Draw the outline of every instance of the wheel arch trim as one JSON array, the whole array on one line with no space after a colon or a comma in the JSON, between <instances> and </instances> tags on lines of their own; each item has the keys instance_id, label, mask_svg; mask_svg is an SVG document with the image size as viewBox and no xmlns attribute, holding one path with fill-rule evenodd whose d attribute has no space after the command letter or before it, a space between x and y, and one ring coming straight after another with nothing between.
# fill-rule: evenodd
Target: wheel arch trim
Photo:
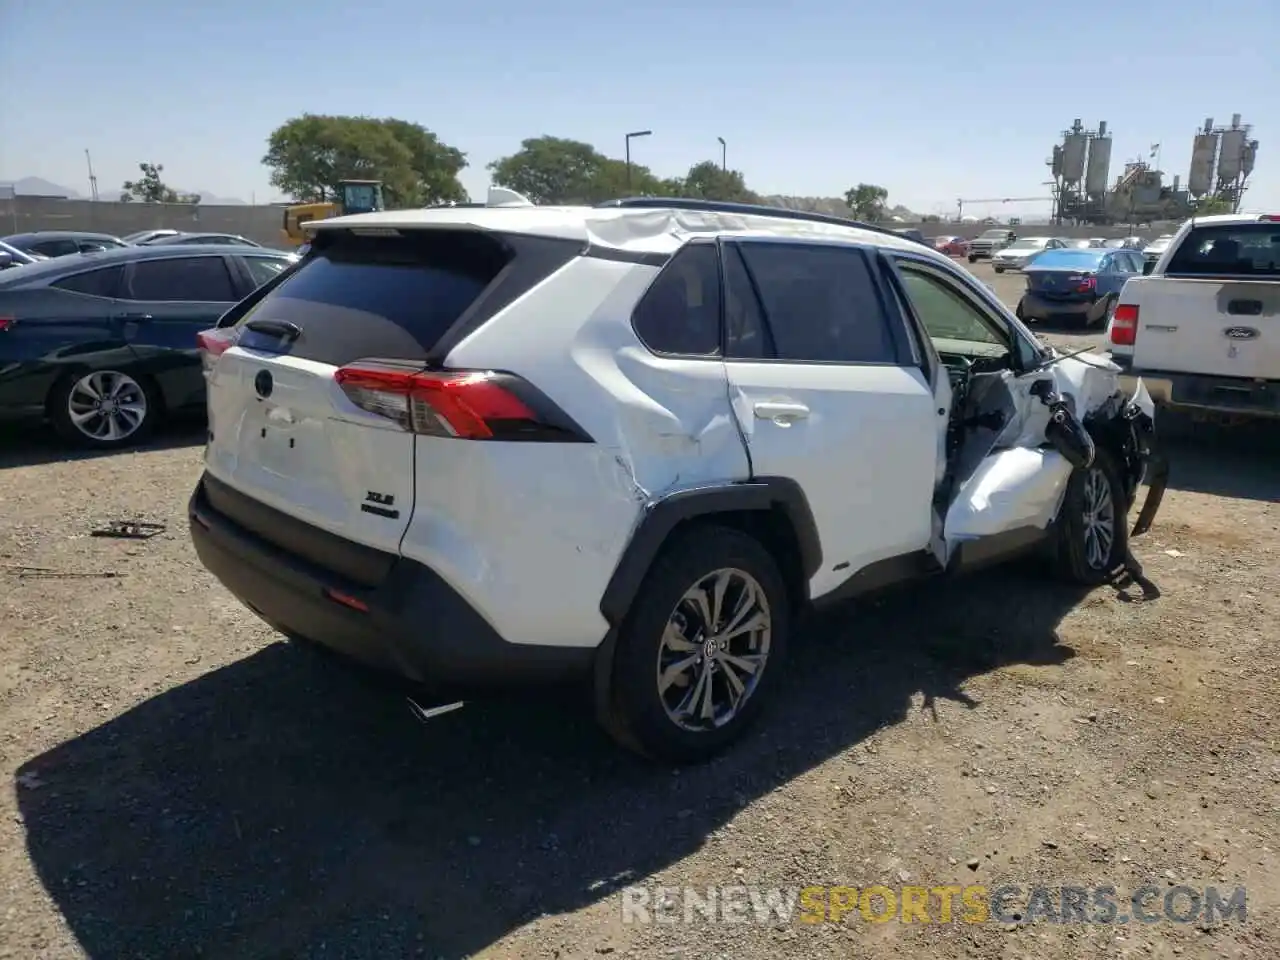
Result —
<instances>
[{"instance_id":1,"label":"wheel arch trim","mask_svg":"<svg viewBox=\"0 0 1280 960\"><path fill-rule=\"evenodd\" d=\"M640 519L601 597L600 611L613 628L617 628L626 617L639 592L645 577L674 530L685 521L723 514L746 512L778 512L786 519L796 537L805 583L822 567L822 552L818 529L806 496L796 480L780 477L758 477L753 480L704 486L674 492L646 504Z\"/></svg>"}]
</instances>

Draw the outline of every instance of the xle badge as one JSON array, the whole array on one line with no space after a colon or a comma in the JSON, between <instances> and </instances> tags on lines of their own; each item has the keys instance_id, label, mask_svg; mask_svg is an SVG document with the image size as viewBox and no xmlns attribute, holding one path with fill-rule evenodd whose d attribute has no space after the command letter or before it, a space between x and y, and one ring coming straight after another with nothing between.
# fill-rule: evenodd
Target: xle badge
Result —
<instances>
[{"instance_id":1,"label":"xle badge","mask_svg":"<svg viewBox=\"0 0 1280 960\"><path fill-rule=\"evenodd\" d=\"M366 497L366 502L361 505L361 511L390 519L398 519L400 512L392 508L394 501L393 495L368 490Z\"/></svg>"}]
</instances>

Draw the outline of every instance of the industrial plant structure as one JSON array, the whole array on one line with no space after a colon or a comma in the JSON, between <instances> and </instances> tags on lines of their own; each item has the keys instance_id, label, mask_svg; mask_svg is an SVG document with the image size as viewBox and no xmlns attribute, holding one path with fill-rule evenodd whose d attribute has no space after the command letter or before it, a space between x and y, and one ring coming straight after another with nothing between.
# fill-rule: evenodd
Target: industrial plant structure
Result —
<instances>
[{"instance_id":1,"label":"industrial plant structure","mask_svg":"<svg viewBox=\"0 0 1280 960\"><path fill-rule=\"evenodd\" d=\"M1104 120L1095 129L1086 129L1079 118L1064 132L1048 163L1051 168L1055 222L1096 224L1139 223L1186 218L1212 198L1215 208L1237 211L1256 158L1258 141L1249 137L1251 129L1236 113L1229 127L1216 127L1209 118L1195 136L1190 170L1185 189L1181 187L1179 176L1174 176L1171 187L1163 184L1164 173L1142 158L1124 163L1124 172L1110 185L1112 140ZM1155 145L1149 159L1159 160L1159 145Z\"/></svg>"}]
</instances>

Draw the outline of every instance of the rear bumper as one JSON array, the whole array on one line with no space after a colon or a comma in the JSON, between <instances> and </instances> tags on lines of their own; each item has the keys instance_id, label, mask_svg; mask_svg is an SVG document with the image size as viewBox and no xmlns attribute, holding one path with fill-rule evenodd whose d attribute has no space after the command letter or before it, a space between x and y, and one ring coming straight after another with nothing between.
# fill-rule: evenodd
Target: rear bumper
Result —
<instances>
[{"instance_id":1,"label":"rear bumper","mask_svg":"<svg viewBox=\"0 0 1280 960\"><path fill-rule=\"evenodd\" d=\"M1230 415L1280 418L1280 380L1260 380L1134 369L1131 357L1112 357L1122 369L1122 385L1129 389L1141 378L1153 400L1164 407L1203 411Z\"/></svg>"},{"instance_id":2,"label":"rear bumper","mask_svg":"<svg viewBox=\"0 0 1280 960\"><path fill-rule=\"evenodd\" d=\"M238 599L280 632L311 640L362 663L445 694L465 694L552 684L589 676L595 649L509 643L500 634L431 568L404 558L388 558L388 571L374 587L341 576L260 537L212 506L202 477L188 503L192 541L202 563ZM370 548L349 543L352 554L367 554ZM257 514L271 509L253 502Z\"/></svg>"},{"instance_id":3,"label":"rear bumper","mask_svg":"<svg viewBox=\"0 0 1280 960\"><path fill-rule=\"evenodd\" d=\"M1056 317L1086 317L1097 307L1097 299L1069 301L1052 300L1032 293L1023 294L1021 302L1023 319L1050 319Z\"/></svg>"}]
</instances>

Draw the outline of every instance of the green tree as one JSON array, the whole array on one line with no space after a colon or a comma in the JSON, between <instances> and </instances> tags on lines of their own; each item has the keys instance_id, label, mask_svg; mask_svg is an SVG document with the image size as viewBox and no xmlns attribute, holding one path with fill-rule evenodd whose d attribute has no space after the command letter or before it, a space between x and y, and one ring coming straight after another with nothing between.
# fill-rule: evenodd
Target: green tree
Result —
<instances>
[{"instance_id":1,"label":"green tree","mask_svg":"<svg viewBox=\"0 0 1280 960\"><path fill-rule=\"evenodd\" d=\"M181 194L169 187L162 181L161 174L164 168L161 164L140 163L139 168L142 175L139 179L122 183L120 202L164 203L175 203L198 204L201 199L200 194Z\"/></svg>"},{"instance_id":2,"label":"green tree","mask_svg":"<svg viewBox=\"0 0 1280 960\"><path fill-rule=\"evenodd\" d=\"M758 203L761 198L746 187L743 174L736 170L725 170L712 161L705 161L692 166L682 181L682 195L693 198L731 202Z\"/></svg>"},{"instance_id":3,"label":"green tree","mask_svg":"<svg viewBox=\"0 0 1280 960\"><path fill-rule=\"evenodd\" d=\"M522 140L520 151L489 163L488 167L495 185L517 191L537 204L559 204L592 202L601 189L600 180L616 178L616 171L607 170L608 159L588 143L546 135Z\"/></svg>"},{"instance_id":4,"label":"green tree","mask_svg":"<svg viewBox=\"0 0 1280 960\"><path fill-rule=\"evenodd\" d=\"M488 168L496 185L517 191L538 204L596 203L628 196L654 196L677 197L689 195L684 181L679 178L660 178L647 167L633 162L629 170L625 160L605 156L588 143L545 135L524 140L519 151L490 163Z\"/></svg>"},{"instance_id":5,"label":"green tree","mask_svg":"<svg viewBox=\"0 0 1280 960\"><path fill-rule=\"evenodd\" d=\"M845 193L845 201L856 219L871 222L883 221L886 215L888 192L885 188L870 184L860 183Z\"/></svg>"},{"instance_id":6,"label":"green tree","mask_svg":"<svg viewBox=\"0 0 1280 960\"><path fill-rule=\"evenodd\" d=\"M467 199L457 176L466 165L465 153L446 144L421 125L398 119L306 114L286 121L270 135L263 163L271 169L271 184L300 201L330 201L340 198L340 181L350 179L382 180L386 202L391 206L412 207Z\"/></svg>"}]
</instances>

